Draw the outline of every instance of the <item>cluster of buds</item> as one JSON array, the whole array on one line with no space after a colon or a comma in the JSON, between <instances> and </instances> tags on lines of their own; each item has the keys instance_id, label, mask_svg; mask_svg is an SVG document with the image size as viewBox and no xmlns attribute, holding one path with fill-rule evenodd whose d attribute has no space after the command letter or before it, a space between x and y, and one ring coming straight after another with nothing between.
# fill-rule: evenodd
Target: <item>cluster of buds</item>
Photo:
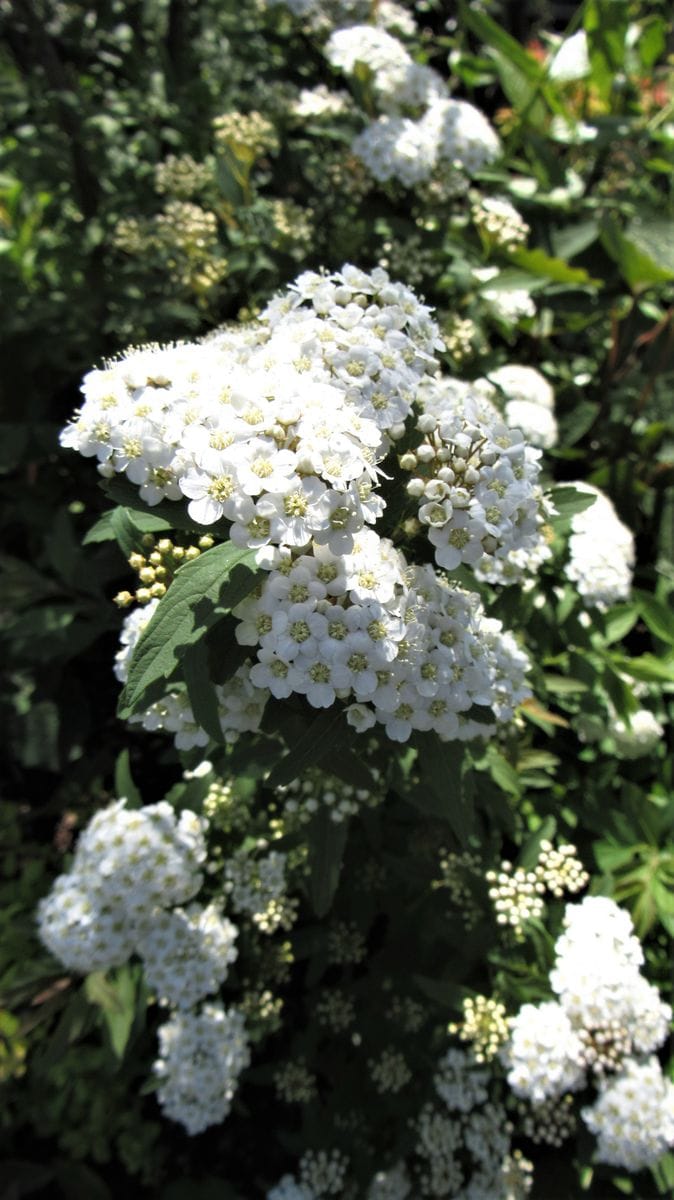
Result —
<instances>
[{"instance_id":1,"label":"cluster of buds","mask_svg":"<svg viewBox=\"0 0 674 1200\"><path fill-rule=\"evenodd\" d=\"M518 1124L524 1136L537 1144L543 1144L558 1147L573 1134L576 1126L576 1120L573 1097L569 1092L560 1097L549 1098L538 1104L532 1104L521 1101L516 1105L519 1118Z\"/></svg>"},{"instance_id":2,"label":"cluster of buds","mask_svg":"<svg viewBox=\"0 0 674 1200\"><path fill-rule=\"evenodd\" d=\"M154 175L155 188L157 192L182 199L189 199L213 182L214 171L212 161L198 162L189 154L171 155L156 165Z\"/></svg>"},{"instance_id":3,"label":"cluster of buds","mask_svg":"<svg viewBox=\"0 0 674 1200\"><path fill-rule=\"evenodd\" d=\"M280 1066L274 1074L274 1084L276 1092L280 1099L286 1103L308 1103L315 1099L317 1092L315 1076L308 1069L304 1059L295 1059Z\"/></svg>"},{"instance_id":4,"label":"cluster of buds","mask_svg":"<svg viewBox=\"0 0 674 1200\"><path fill-rule=\"evenodd\" d=\"M499 871L489 871L485 877L490 885L489 898L493 901L498 924L511 926L518 937L523 936L523 922L542 916L544 909L543 895L547 891L558 899L565 893L577 893L587 885L589 877L578 857L576 847L569 843L563 844L556 848L547 839L540 843L539 858L534 868L530 870L521 867L515 867L508 861L501 862Z\"/></svg>"},{"instance_id":5,"label":"cluster of buds","mask_svg":"<svg viewBox=\"0 0 674 1200\"><path fill-rule=\"evenodd\" d=\"M577 856L576 847L571 844L563 844L555 848L548 840L541 841L539 858L536 871L548 891L557 898L561 898L565 892L576 893L582 890L589 881L589 876Z\"/></svg>"},{"instance_id":6,"label":"cluster of buds","mask_svg":"<svg viewBox=\"0 0 674 1200\"><path fill-rule=\"evenodd\" d=\"M183 546L175 543L166 537L156 542L152 535L148 534L143 537L143 544L147 554L134 552L129 557L128 564L138 575L139 585L134 592L122 591L115 596L114 601L120 608L126 608L134 604L145 605L164 596L178 568L183 564L199 557L203 551L213 546L214 540L211 535L202 535L196 545Z\"/></svg>"},{"instance_id":7,"label":"cluster of buds","mask_svg":"<svg viewBox=\"0 0 674 1200\"><path fill-rule=\"evenodd\" d=\"M509 1026L505 1007L501 1002L483 995L472 997L466 997L463 1002L463 1020L459 1023L451 1023L448 1027L448 1033L458 1035L461 1041L471 1043L473 1059L478 1063L484 1063L493 1060L501 1047L507 1040L509 1035Z\"/></svg>"},{"instance_id":8,"label":"cluster of buds","mask_svg":"<svg viewBox=\"0 0 674 1200\"><path fill-rule=\"evenodd\" d=\"M478 329L474 322L468 318L453 317L446 325L443 330L444 339L447 352L458 366L463 364L473 356L475 349L475 343L478 333Z\"/></svg>"},{"instance_id":9,"label":"cluster of buds","mask_svg":"<svg viewBox=\"0 0 674 1200\"><path fill-rule=\"evenodd\" d=\"M587 1067L591 1068L597 1075L602 1076L607 1072L614 1072L619 1069L625 1058L631 1054L633 1047L632 1038L630 1032L619 1019L606 1020L601 1026L596 1026L590 1029L584 1028L578 1031L583 1047L583 1059Z\"/></svg>"},{"instance_id":10,"label":"cluster of buds","mask_svg":"<svg viewBox=\"0 0 674 1200\"><path fill-rule=\"evenodd\" d=\"M240 149L252 151L256 158L267 152L275 152L278 148L278 136L272 123L258 111L245 114L238 111L231 111L215 117L213 121L214 140L216 147L228 147L236 152Z\"/></svg>"},{"instance_id":11,"label":"cluster of buds","mask_svg":"<svg viewBox=\"0 0 674 1200\"><path fill-rule=\"evenodd\" d=\"M372 1059L368 1061L368 1068L376 1090L382 1094L387 1093L395 1094L402 1090L411 1080L412 1074L402 1054L393 1047L387 1047L378 1059Z\"/></svg>"},{"instance_id":12,"label":"cluster of buds","mask_svg":"<svg viewBox=\"0 0 674 1200\"><path fill-rule=\"evenodd\" d=\"M521 867L514 868L510 862L503 861L498 872L492 870L487 872L486 879L492 885L489 889L489 898L493 901L498 924L511 926L518 938L523 936L523 926L525 921L539 918L543 915L545 885L540 879L535 871L528 871Z\"/></svg>"}]
</instances>

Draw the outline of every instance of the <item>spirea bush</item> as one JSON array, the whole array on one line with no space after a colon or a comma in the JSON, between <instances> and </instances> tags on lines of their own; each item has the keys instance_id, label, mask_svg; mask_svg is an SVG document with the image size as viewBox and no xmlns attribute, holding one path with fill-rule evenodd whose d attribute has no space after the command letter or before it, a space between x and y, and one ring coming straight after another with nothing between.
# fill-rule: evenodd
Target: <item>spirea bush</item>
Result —
<instances>
[{"instance_id":1,"label":"spirea bush","mask_svg":"<svg viewBox=\"0 0 674 1200\"><path fill-rule=\"evenodd\" d=\"M6 678L1 693L8 771L3 818L0 1046L2 1185L10 1196L251 1200L554 1200L668 1196L674 1186L674 1087L671 1056L674 817L671 740L674 682L674 422L671 26L665 5L583 0L565 28L554 12L507 6L348 0L70 4L0 4L5 46L0 63L6 107L0 215L9 408L2 453Z\"/></svg>"}]
</instances>

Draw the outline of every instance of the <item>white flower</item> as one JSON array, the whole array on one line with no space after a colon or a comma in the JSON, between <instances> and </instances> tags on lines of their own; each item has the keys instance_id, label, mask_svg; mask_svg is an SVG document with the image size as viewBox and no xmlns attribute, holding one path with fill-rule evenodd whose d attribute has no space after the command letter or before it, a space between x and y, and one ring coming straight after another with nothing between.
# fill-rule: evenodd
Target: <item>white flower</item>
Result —
<instances>
[{"instance_id":1,"label":"white flower","mask_svg":"<svg viewBox=\"0 0 674 1200\"><path fill-rule=\"evenodd\" d=\"M189 1135L196 1135L212 1125L221 1123L228 1114L241 1072L249 1065L250 1057L242 1012L232 1008L225 1010L221 1004L205 1004L199 1012L176 1012L159 1030L159 1056L153 1066L154 1075L160 1080L157 1096L160 1105L167 1116L183 1125Z\"/></svg>"},{"instance_id":2,"label":"white flower","mask_svg":"<svg viewBox=\"0 0 674 1200\"><path fill-rule=\"evenodd\" d=\"M643 1063L629 1058L620 1074L609 1078L601 1085L599 1097L593 1105L583 1109L581 1114L587 1126L598 1138L596 1154L598 1161L636 1172L654 1165L674 1144L674 1084L663 1076L657 1059L651 1058Z\"/></svg>"},{"instance_id":3,"label":"white flower","mask_svg":"<svg viewBox=\"0 0 674 1200\"><path fill-rule=\"evenodd\" d=\"M220 914L216 905L212 904L205 908L194 904L185 910L177 908L169 912L162 910L155 911L143 921L136 943L136 948L143 961L146 982L164 1004L183 1009L192 1008L207 995L218 990L227 975L229 964L237 958L237 951L234 944L238 931L234 925Z\"/></svg>"},{"instance_id":4,"label":"white flower","mask_svg":"<svg viewBox=\"0 0 674 1200\"><path fill-rule=\"evenodd\" d=\"M661 740L664 734L664 728L651 711L646 709L640 709L630 715L628 723L615 717L610 723L608 731L610 735L614 740L619 757L627 759L637 758L651 754Z\"/></svg>"},{"instance_id":5,"label":"white flower","mask_svg":"<svg viewBox=\"0 0 674 1200\"><path fill-rule=\"evenodd\" d=\"M574 583L585 604L604 610L630 595L635 550L633 534L619 519L610 500L596 488L584 482L574 482L571 486L595 497L594 503L582 512L574 515L571 521L572 532L569 541L569 562L566 569L567 577Z\"/></svg>"},{"instance_id":6,"label":"white flower","mask_svg":"<svg viewBox=\"0 0 674 1200\"><path fill-rule=\"evenodd\" d=\"M536 1006L525 1003L512 1021L510 1040L500 1053L508 1070L508 1083L515 1094L537 1103L582 1087L585 1077L583 1045L566 1012L561 1005L553 1002L547 1002Z\"/></svg>"}]
</instances>

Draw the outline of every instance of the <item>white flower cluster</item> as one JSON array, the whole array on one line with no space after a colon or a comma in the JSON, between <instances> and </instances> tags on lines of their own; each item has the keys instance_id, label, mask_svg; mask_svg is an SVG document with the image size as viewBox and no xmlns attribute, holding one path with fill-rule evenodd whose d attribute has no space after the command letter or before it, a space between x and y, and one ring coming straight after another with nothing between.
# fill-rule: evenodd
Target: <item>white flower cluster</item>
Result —
<instances>
[{"instance_id":1,"label":"white flower cluster","mask_svg":"<svg viewBox=\"0 0 674 1200\"><path fill-rule=\"evenodd\" d=\"M322 119L341 115L349 109L349 98L341 93L330 91L323 83L312 89L302 89L291 106L291 111L294 116L300 119Z\"/></svg>"},{"instance_id":2,"label":"white flower cluster","mask_svg":"<svg viewBox=\"0 0 674 1200\"><path fill-rule=\"evenodd\" d=\"M633 1059L627 1061L621 1073L603 1083L598 1100L591 1106L582 1110L582 1116L589 1129L597 1136L597 1159L601 1162L626 1168L633 1173L653 1165L674 1145L674 1084L663 1076L658 1060L653 1056L641 1064Z\"/></svg>"},{"instance_id":3,"label":"white flower cluster","mask_svg":"<svg viewBox=\"0 0 674 1200\"><path fill-rule=\"evenodd\" d=\"M358 535L352 553L337 557L321 547L294 560L289 570L269 572L259 597L247 599L233 611L242 620L236 631L239 642L258 646L257 662L250 672L251 681L281 699L298 692L314 707L328 707L338 698L351 701L346 718L360 732L380 722L392 740L407 741L413 730L435 730L443 740L466 739L490 733L494 722L511 720L515 707L528 693L524 678L529 662L512 637L503 631L500 622L486 618L476 595L444 583L429 566L411 568L390 542L369 531ZM471 706L480 705L487 724L472 719Z\"/></svg>"},{"instance_id":4,"label":"white flower cluster","mask_svg":"<svg viewBox=\"0 0 674 1200\"><path fill-rule=\"evenodd\" d=\"M536 1005L525 1004L512 1022L510 1041L501 1054L508 1069L508 1081L515 1094L539 1104L585 1086L592 1071L598 1079L599 1100L581 1113L591 1129L606 1128L606 1144L599 1143L598 1155L619 1153L622 1158L605 1158L633 1169L659 1157L665 1144L674 1140L674 1085L664 1080L655 1058L645 1065L642 1060L665 1041L673 1011L639 972L644 955L628 914L606 897L587 897L579 904L566 906L563 933L555 945L556 959L549 981L559 1000ZM653 1115L644 1132L643 1121L637 1121L639 1084L643 1075L644 1094L651 1088ZM618 1151L615 1121L621 1120ZM630 1126L627 1110L632 1105Z\"/></svg>"},{"instance_id":5,"label":"white flower cluster","mask_svg":"<svg viewBox=\"0 0 674 1200\"><path fill-rule=\"evenodd\" d=\"M59 877L38 908L38 930L43 943L67 968L84 974L123 965L134 952L142 959L145 977L160 1002L175 1009L159 1032L160 1056L153 1068L161 1083L157 1098L167 1114L194 1134L225 1117L239 1072L249 1062L242 1015L215 1004L205 1004L200 1014L192 1009L221 986L236 955L235 941L238 931L214 904L178 907L194 897L202 885L201 868L206 858L205 831L207 823L188 809L178 816L166 801L131 811L122 799L96 814L80 837L70 872Z\"/></svg>"},{"instance_id":6,"label":"white flower cluster","mask_svg":"<svg viewBox=\"0 0 674 1200\"><path fill-rule=\"evenodd\" d=\"M572 486L578 490L595 496L595 501L589 508L573 516L571 522L572 531L569 540L569 561L566 568L567 577L573 582L586 605L595 607L602 611L630 596L635 551L633 534L618 517L611 501L596 488L584 482L574 482Z\"/></svg>"},{"instance_id":7,"label":"white flower cluster","mask_svg":"<svg viewBox=\"0 0 674 1200\"><path fill-rule=\"evenodd\" d=\"M475 568L480 578L507 583L515 554L522 554L527 561L545 545L542 529L547 512L538 480L540 451L527 445L518 429L508 427L481 387L463 384L450 378L438 377L423 381L418 397L424 411L417 426L424 439L401 459L401 466L416 473L407 485L408 493L419 500L419 520L426 526L437 564L450 571L465 563Z\"/></svg>"},{"instance_id":8,"label":"white flower cluster","mask_svg":"<svg viewBox=\"0 0 674 1200\"><path fill-rule=\"evenodd\" d=\"M241 1072L249 1065L250 1057L242 1012L233 1008L224 1009L222 1004L205 1004L199 1012L178 1011L159 1030L159 1056L152 1068L159 1082L158 1100L167 1116L184 1126L190 1136L196 1135L212 1125L222 1122L228 1114Z\"/></svg>"},{"instance_id":9,"label":"white flower cluster","mask_svg":"<svg viewBox=\"0 0 674 1200\"><path fill-rule=\"evenodd\" d=\"M192 899L202 885L201 864L205 861L204 821L186 809L177 821L173 808L164 802L137 810L127 809L123 799L96 814L80 837L70 871L57 878L52 889L38 907L38 931L44 944L68 968L83 974L124 964L136 947L141 930L150 927L160 910Z\"/></svg>"},{"instance_id":10,"label":"white flower cluster","mask_svg":"<svg viewBox=\"0 0 674 1200\"><path fill-rule=\"evenodd\" d=\"M449 98L444 80L431 68L416 62L397 38L369 25L361 25L333 32L324 50L331 65L353 75L360 64L370 72L373 95L382 115L369 123L353 142L352 149L379 183L395 179L408 188L430 179L436 171L452 172L461 171L472 176L499 155L499 139L484 115L470 103Z\"/></svg>"},{"instance_id":11,"label":"white flower cluster","mask_svg":"<svg viewBox=\"0 0 674 1200\"><path fill-rule=\"evenodd\" d=\"M324 1200L324 1198L341 1196L343 1192L349 1161L340 1151L334 1149L330 1151L306 1151L299 1162L299 1177L289 1174L282 1177L278 1184L267 1193L267 1200Z\"/></svg>"},{"instance_id":12,"label":"white flower cluster","mask_svg":"<svg viewBox=\"0 0 674 1200\"><path fill-rule=\"evenodd\" d=\"M618 718L614 714L607 731L614 740L617 754L623 759L632 759L648 755L659 745L664 733L664 727L649 709L640 709L630 715L628 723Z\"/></svg>"},{"instance_id":13,"label":"white flower cluster","mask_svg":"<svg viewBox=\"0 0 674 1200\"><path fill-rule=\"evenodd\" d=\"M520 320L535 317L536 307L529 292L524 288L509 284L505 285L499 283L500 269L495 266L474 269L472 273L474 279L480 286L480 293L496 319L508 325L517 324Z\"/></svg>"},{"instance_id":14,"label":"white flower cluster","mask_svg":"<svg viewBox=\"0 0 674 1200\"><path fill-rule=\"evenodd\" d=\"M520 429L529 444L544 449L549 449L556 445L558 440L558 430L554 412L554 391L543 375L534 368L516 364L508 364L491 372L485 382L492 385L492 392L495 402L502 401L507 425Z\"/></svg>"},{"instance_id":15,"label":"white flower cluster","mask_svg":"<svg viewBox=\"0 0 674 1200\"><path fill-rule=\"evenodd\" d=\"M474 224L487 239L503 249L512 250L526 243L530 228L509 200L502 197L478 196L471 205L471 214Z\"/></svg>"},{"instance_id":16,"label":"white flower cluster","mask_svg":"<svg viewBox=\"0 0 674 1200\"><path fill-rule=\"evenodd\" d=\"M488 1196L492 1200L505 1200L509 1194L510 1134L506 1112L501 1105L492 1101L488 1091L489 1072L476 1064L471 1055L457 1048L451 1048L441 1061L433 1083L446 1108L442 1110L430 1102L424 1106L416 1123L417 1142L415 1148L420 1164L418 1173L421 1194L430 1197L452 1196L454 1200L470 1200L474 1197Z\"/></svg>"},{"instance_id":17,"label":"white flower cluster","mask_svg":"<svg viewBox=\"0 0 674 1200\"><path fill-rule=\"evenodd\" d=\"M225 862L224 872L225 880L224 888L235 911L249 915L254 923L261 932L271 934L279 928L288 929L292 926L296 913L296 903L286 896L286 869L287 855L274 850L256 857L246 848L242 848Z\"/></svg>"},{"instance_id":18,"label":"white flower cluster","mask_svg":"<svg viewBox=\"0 0 674 1200\"><path fill-rule=\"evenodd\" d=\"M476 595L449 586L427 566L410 566L391 542L371 529L386 507L377 490L383 457L411 415L423 376L436 368L437 326L413 292L376 268L370 275L348 265L331 277L307 271L264 311L255 335L227 330L203 344L140 350L84 379L85 403L78 418L62 433L63 442L99 459L104 475L124 472L148 503L183 496L192 520L207 525L225 517L233 543L256 551L265 575L257 591L236 608L238 642L255 649L255 658L216 690L221 726L227 740L258 728L268 696L304 695L314 708L347 700L349 722L359 731L380 722L393 740L406 741L414 730L433 730L446 740L487 736L529 694L523 679L529 662L512 637L484 614ZM500 579L515 554L533 555L540 545L543 504L537 481L539 452L525 446L519 434L508 429L486 399L479 412L436 385L425 390L421 443L414 456L429 473L420 510L441 567L475 563L484 575ZM207 744L207 734L196 725L185 691L177 688L136 718L145 728L172 731L180 749ZM135 643L153 606L127 617L115 671L124 679Z\"/></svg>"}]
</instances>

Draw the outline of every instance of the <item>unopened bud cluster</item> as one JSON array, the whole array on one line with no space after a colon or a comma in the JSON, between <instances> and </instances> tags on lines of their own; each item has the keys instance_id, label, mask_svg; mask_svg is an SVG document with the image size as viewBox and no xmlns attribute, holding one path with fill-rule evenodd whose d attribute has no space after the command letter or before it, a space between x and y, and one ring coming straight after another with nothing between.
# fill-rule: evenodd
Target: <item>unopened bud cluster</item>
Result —
<instances>
[{"instance_id":1,"label":"unopened bud cluster","mask_svg":"<svg viewBox=\"0 0 674 1200\"><path fill-rule=\"evenodd\" d=\"M308 1070L305 1060L295 1059L281 1065L274 1074L274 1084L276 1092L280 1099L286 1103L308 1103L314 1100L317 1094L316 1077Z\"/></svg>"},{"instance_id":2,"label":"unopened bud cluster","mask_svg":"<svg viewBox=\"0 0 674 1200\"><path fill-rule=\"evenodd\" d=\"M213 134L216 147L227 146L234 149L244 148L252 152L256 157L268 152L275 152L278 148L278 136L272 123L259 112L244 113L237 111L231 111L213 118Z\"/></svg>"},{"instance_id":3,"label":"unopened bud cluster","mask_svg":"<svg viewBox=\"0 0 674 1200\"><path fill-rule=\"evenodd\" d=\"M507 1041L509 1034L509 1025L505 1007L501 1002L483 995L472 997L466 997L463 1002L463 1017L461 1023L453 1023L448 1026L448 1032L458 1035L461 1041L471 1043L472 1056L478 1064L493 1060L502 1045Z\"/></svg>"},{"instance_id":4,"label":"unopened bud cluster","mask_svg":"<svg viewBox=\"0 0 674 1200\"><path fill-rule=\"evenodd\" d=\"M544 1144L558 1147L573 1134L577 1123L573 1097L570 1093L557 1097L536 1104L518 1103L517 1110L519 1119L518 1125L524 1136L537 1144Z\"/></svg>"},{"instance_id":5,"label":"unopened bud cluster","mask_svg":"<svg viewBox=\"0 0 674 1200\"><path fill-rule=\"evenodd\" d=\"M497 923L510 926L518 937L523 937L525 921L542 917L545 905L544 898L546 890L558 899L565 893L576 894L588 884L589 876L578 859L576 848L571 844L564 844L556 848L547 840L543 840L540 845L538 862L530 871L521 866L515 867L506 860L501 862L499 871L489 871L486 875L487 882L491 884L488 894L494 905Z\"/></svg>"},{"instance_id":6,"label":"unopened bud cluster","mask_svg":"<svg viewBox=\"0 0 674 1200\"><path fill-rule=\"evenodd\" d=\"M178 568L184 564L198 558L203 551L212 547L215 542L211 535L202 535L196 545L181 546L166 538L161 539L156 543L151 535L146 535L143 540L146 547L146 554L134 552L128 558L129 566L137 573L139 585L134 592L123 591L114 596L115 603L121 608L126 608L135 603L145 605L164 596Z\"/></svg>"},{"instance_id":7,"label":"unopened bud cluster","mask_svg":"<svg viewBox=\"0 0 674 1200\"><path fill-rule=\"evenodd\" d=\"M156 165L154 175L155 188L158 193L185 200L189 199L213 182L214 174L212 161L197 162L189 153L181 155L170 155L162 162Z\"/></svg>"}]
</instances>

